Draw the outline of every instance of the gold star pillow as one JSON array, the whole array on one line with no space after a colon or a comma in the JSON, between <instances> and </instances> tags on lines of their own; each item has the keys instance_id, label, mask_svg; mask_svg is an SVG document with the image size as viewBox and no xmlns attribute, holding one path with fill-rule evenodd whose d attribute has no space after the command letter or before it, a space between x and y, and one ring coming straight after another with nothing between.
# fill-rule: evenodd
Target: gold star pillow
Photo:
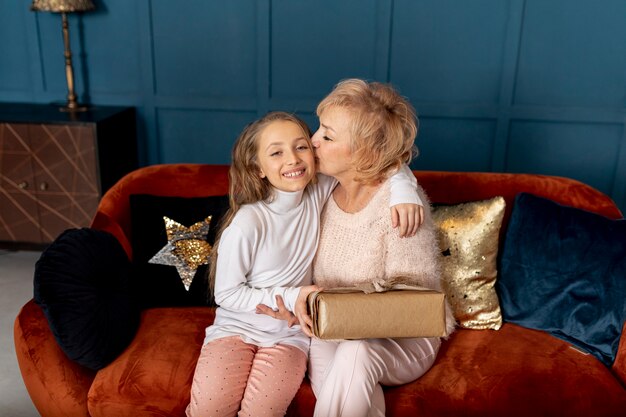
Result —
<instances>
[{"instance_id":1,"label":"gold star pillow","mask_svg":"<svg viewBox=\"0 0 626 417\"><path fill-rule=\"evenodd\" d=\"M187 227L165 216L163 218L168 240L167 244L156 254L149 261L149 263L163 265L174 266L176 269L186 290L189 291L192 282L199 266L208 264L211 250L211 245L206 241L210 226L212 215L201 221Z\"/></svg>"},{"instance_id":2,"label":"gold star pillow","mask_svg":"<svg viewBox=\"0 0 626 417\"><path fill-rule=\"evenodd\" d=\"M206 277L208 266L208 254L215 238L215 233L220 220L229 207L227 196L183 197L134 194L130 196L131 222L131 242L133 253L133 282L139 302L143 308L183 306L213 306L214 302L210 294Z\"/></svg>"},{"instance_id":3,"label":"gold star pillow","mask_svg":"<svg viewBox=\"0 0 626 417\"><path fill-rule=\"evenodd\" d=\"M500 230L505 210L505 202L503 197L496 197L491 199L446 206L433 206L433 220L438 230L443 278L443 287L460 326L471 329L491 329L498 330L502 324L502 317L498 298L495 288L497 273L497 259Z\"/></svg>"}]
</instances>

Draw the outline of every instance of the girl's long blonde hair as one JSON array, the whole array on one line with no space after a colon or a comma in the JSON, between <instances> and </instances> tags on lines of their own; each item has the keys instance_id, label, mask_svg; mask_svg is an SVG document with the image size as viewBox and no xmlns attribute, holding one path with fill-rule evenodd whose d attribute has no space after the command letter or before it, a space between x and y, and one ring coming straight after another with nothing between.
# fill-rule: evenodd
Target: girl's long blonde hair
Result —
<instances>
[{"instance_id":1,"label":"girl's long blonde hair","mask_svg":"<svg viewBox=\"0 0 626 417\"><path fill-rule=\"evenodd\" d=\"M258 149L258 142L265 128L272 123L278 121L287 121L297 124L302 130L306 138L310 141L311 133L307 124L295 115L284 112L276 111L267 114L261 118L247 125L237 139L232 150L232 161L229 171L229 208L219 223L215 241L211 251L209 274L209 290L212 295L214 290L219 243L222 233L230 224L242 205L269 200L273 197L271 184L267 179L260 176L260 168L257 161Z\"/></svg>"}]
</instances>

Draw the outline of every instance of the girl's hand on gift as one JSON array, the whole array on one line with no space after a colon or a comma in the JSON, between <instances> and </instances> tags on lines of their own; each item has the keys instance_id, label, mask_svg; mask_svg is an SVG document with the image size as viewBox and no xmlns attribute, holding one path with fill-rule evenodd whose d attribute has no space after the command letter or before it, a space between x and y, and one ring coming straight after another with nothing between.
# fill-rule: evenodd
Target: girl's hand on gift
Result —
<instances>
[{"instance_id":1,"label":"girl's hand on gift","mask_svg":"<svg viewBox=\"0 0 626 417\"><path fill-rule=\"evenodd\" d=\"M294 325L298 323L298 320L294 314L286 308L282 296L276 294L277 309L273 309L266 305L262 304L257 305L256 310L256 314L264 314L274 318L278 320L285 320L290 328Z\"/></svg>"},{"instance_id":2,"label":"girl's hand on gift","mask_svg":"<svg viewBox=\"0 0 626 417\"><path fill-rule=\"evenodd\" d=\"M414 236L424 220L424 210L422 205L412 204L398 204L391 207L392 225L394 228L399 227L400 237L410 237Z\"/></svg>"},{"instance_id":3,"label":"girl's hand on gift","mask_svg":"<svg viewBox=\"0 0 626 417\"><path fill-rule=\"evenodd\" d=\"M307 305L307 299L309 295L313 292L322 290L322 288L315 285L301 287L299 294L296 301L294 311L302 330L306 335L310 337L314 337L312 330L313 323L311 318L308 314Z\"/></svg>"}]
</instances>

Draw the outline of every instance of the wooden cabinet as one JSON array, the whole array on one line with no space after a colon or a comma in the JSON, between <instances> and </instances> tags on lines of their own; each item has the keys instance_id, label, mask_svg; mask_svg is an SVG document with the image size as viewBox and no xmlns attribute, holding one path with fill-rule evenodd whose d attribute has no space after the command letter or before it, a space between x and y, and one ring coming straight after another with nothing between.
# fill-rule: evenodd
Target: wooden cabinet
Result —
<instances>
[{"instance_id":1,"label":"wooden cabinet","mask_svg":"<svg viewBox=\"0 0 626 417\"><path fill-rule=\"evenodd\" d=\"M0 104L0 242L3 247L10 247L17 243L44 245L51 242L65 229L89 226L102 194L122 176L137 167L137 150L135 112L133 108L110 107L94 107L89 112L75 113L65 113L50 105L10 104Z\"/></svg>"}]
</instances>

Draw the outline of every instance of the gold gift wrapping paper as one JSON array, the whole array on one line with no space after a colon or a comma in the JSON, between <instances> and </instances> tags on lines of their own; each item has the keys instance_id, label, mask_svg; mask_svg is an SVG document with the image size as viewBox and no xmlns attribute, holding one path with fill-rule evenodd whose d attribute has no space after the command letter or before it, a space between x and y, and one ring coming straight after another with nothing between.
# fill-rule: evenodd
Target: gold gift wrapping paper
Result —
<instances>
[{"instance_id":1,"label":"gold gift wrapping paper","mask_svg":"<svg viewBox=\"0 0 626 417\"><path fill-rule=\"evenodd\" d=\"M408 289L377 292L367 294L357 289L351 290L342 289L312 292L308 298L308 309L313 321L313 334L321 339L409 338L416 337L445 337L446 326L445 319L445 295L440 292L423 289L418 290Z\"/></svg>"}]
</instances>

